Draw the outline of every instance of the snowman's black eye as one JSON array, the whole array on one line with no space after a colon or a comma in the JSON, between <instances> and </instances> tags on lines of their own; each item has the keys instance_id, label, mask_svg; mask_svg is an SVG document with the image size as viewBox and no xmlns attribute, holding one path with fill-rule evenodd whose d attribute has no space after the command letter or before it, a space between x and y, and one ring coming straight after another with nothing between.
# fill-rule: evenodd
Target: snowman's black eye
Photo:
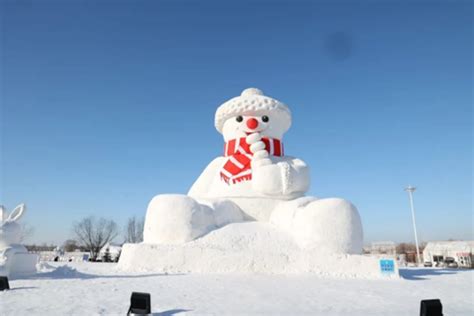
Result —
<instances>
[{"instance_id":1,"label":"snowman's black eye","mask_svg":"<svg viewBox=\"0 0 474 316\"><path fill-rule=\"evenodd\" d=\"M269 117L265 115L266 116L262 116L262 118L261 118L264 123L265 121L265 123L269 121Z\"/></svg>"},{"instance_id":2,"label":"snowman's black eye","mask_svg":"<svg viewBox=\"0 0 474 316\"><path fill-rule=\"evenodd\" d=\"M243 121L243 117L241 116L237 116L236 119L237 123L238 121L239 123Z\"/></svg>"}]
</instances>

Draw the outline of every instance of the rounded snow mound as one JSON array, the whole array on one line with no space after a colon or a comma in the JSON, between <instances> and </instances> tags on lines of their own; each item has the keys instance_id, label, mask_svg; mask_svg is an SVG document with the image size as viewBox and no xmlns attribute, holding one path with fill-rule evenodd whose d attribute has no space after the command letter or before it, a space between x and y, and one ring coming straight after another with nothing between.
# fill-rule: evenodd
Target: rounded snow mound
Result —
<instances>
[{"instance_id":1,"label":"rounded snow mound","mask_svg":"<svg viewBox=\"0 0 474 316\"><path fill-rule=\"evenodd\" d=\"M311 273L330 276L355 278L359 277L368 278L380 278L379 262L377 258L359 255L338 254L300 248L290 236L268 223L256 222L232 223L191 242L179 245L147 244L124 244L118 266L119 270L131 272L178 273L269 273Z\"/></svg>"}]
</instances>

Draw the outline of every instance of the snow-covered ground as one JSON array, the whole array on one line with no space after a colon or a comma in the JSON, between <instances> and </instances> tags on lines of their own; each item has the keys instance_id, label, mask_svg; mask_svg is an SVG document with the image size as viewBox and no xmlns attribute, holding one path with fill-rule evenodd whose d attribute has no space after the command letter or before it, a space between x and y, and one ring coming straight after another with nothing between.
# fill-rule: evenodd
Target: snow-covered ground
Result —
<instances>
[{"instance_id":1,"label":"snow-covered ground","mask_svg":"<svg viewBox=\"0 0 474 316\"><path fill-rule=\"evenodd\" d=\"M309 274L292 275L196 274L167 275L161 274L125 274L114 269L116 264L98 263L63 263L54 265L43 264L41 273L33 277L10 281L11 291L0 292L0 315L124 315L128 308L131 291L151 292L153 315L176 315L180 314L201 315L267 315L271 314L300 315L418 315L420 299L441 298L445 315L474 315L473 280L474 270L418 269L401 269L402 280L389 280L325 279Z\"/></svg>"}]
</instances>

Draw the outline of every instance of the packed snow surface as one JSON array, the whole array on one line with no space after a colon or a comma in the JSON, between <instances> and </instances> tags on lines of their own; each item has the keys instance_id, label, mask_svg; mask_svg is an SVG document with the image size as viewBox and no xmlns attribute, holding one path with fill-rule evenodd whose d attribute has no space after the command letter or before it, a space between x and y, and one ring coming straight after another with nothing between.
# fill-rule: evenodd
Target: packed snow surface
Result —
<instances>
[{"instance_id":1,"label":"packed snow surface","mask_svg":"<svg viewBox=\"0 0 474 316\"><path fill-rule=\"evenodd\" d=\"M330 279L308 274L290 275L228 274L125 274L116 269L116 264L100 263L70 263L65 265L55 264L42 264L40 273L32 277L10 281L11 290L0 292L0 315L126 315L132 290L151 293L153 315L276 315L418 315L420 300L424 299L439 298L443 302L444 316L474 315L473 290L474 270L453 270L432 268L426 269L400 269L403 278L395 280Z\"/></svg>"},{"instance_id":2,"label":"packed snow surface","mask_svg":"<svg viewBox=\"0 0 474 316\"><path fill-rule=\"evenodd\" d=\"M124 244L118 268L126 272L184 273L263 273L267 274L278 273L283 274L303 272L343 278L384 278L389 277L380 273L379 258L358 255L336 254L323 248L311 249L301 249L290 235L268 223L254 222L230 224L193 241L183 244L169 245L145 244ZM398 277L395 272L391 277Z\"/></svg>"}]
</instances>

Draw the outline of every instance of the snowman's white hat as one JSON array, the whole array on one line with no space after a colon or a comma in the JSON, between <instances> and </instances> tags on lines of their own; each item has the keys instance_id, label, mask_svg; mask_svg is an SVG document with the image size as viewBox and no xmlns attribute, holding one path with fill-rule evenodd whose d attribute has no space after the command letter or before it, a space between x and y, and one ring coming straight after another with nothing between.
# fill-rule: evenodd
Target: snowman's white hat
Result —
<instances>
[{"instance_id":1,"label":"snowman's white hat","mask_svg":"<svg viewBox=\"0 0 474 316\"><path fill-rule=\"evenodd\" d=\"M291 122L291 113L287 105L279 101L268 96L265 96L262 91L256 88L248 88L242 91L240 96L232 98L221 105L217 110L215 114L215 127L221 134L224 123L227 119L239 115L258 115L264 112L270 111L282 116L285 125L284 128L285 130L289 129Z\"/></svg>"}]
</instances>

